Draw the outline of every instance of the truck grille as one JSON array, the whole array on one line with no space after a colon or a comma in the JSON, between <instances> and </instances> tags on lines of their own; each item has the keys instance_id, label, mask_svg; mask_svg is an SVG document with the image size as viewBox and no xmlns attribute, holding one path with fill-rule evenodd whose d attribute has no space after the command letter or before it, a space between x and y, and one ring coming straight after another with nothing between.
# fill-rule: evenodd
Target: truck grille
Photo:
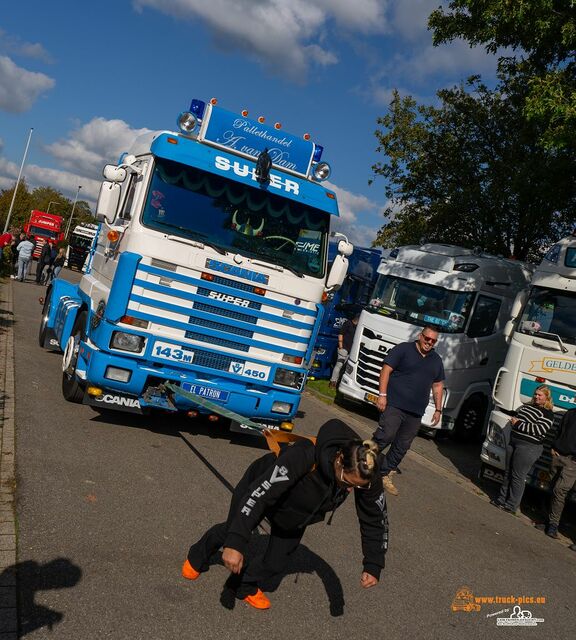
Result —
<instances>
[{"instance_id":1,"label":"truck grille","mask_svg":"<svg viewBox=\"0 0 576 640\"><path fill-rule=\"evenodd\" d=\"M185 274L156 264L148 265L139 263L130 297L128 314L147 321L159 328L158 333L195 350L194 365L227 370L231 362L241 362L252 350L257 352L251 357L258 360L263 358L263 353L269 353L266 362L280 361L283 354L306 359L319 306L311 310L291 296L283 296L267 291L265 296L255 292L255 285L211 274L209 279L201 279L198 272L189 271ZM214 346L215 352L224 350L226 355L199 351L194 347L201 344ZM203 365L203 357L222 358L207 365Z\"/></svg>"},{"instance_id":2,"label":"truck grille","mask_svg":"<svg viewBox=\"0 0 576 640\"><path fill-rule=\"evenodd\" d=\"M365 391L369 392L378 393L379 389L379 378L384 360L384 356L380 356L366 348L365 344L361 342L358 358L358 363L356 373L356 381Z\"/></svg>"}]
</instances>

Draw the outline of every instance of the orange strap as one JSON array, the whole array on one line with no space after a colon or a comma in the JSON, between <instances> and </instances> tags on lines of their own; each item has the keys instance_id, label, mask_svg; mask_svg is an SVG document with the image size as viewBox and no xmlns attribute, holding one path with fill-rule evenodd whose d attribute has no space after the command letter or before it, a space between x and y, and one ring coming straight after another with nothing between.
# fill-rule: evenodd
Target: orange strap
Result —
<instances>
[{"instance_id":1,"label":"orange strap","mask_svg":"<svg viewBox=\"0 0 576 640\"><path fill-rule=\"evenodd\" d=\"M311 436L307 436L276 430L272 430L264 429L262 432L266 439L269 448L277 457L280 453L281 449L281 444L296 442L300 440L308 440L315 444L316 442L316 437Z\"/></svg>"}]
</instances>

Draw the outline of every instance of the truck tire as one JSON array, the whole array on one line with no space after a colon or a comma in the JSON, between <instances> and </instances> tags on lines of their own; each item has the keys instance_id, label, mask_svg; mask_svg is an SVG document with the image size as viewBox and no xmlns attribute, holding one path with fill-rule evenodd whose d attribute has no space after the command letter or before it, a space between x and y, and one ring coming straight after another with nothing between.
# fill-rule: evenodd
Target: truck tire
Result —
<instances>
[{"instance_id":1,"label":"truck tire","mask_svg":"<svg viewBox=\"0 0 576 640\"><path fill-rule=\"evenodd\" d=\"M44 347L45 340L47 331L47 322L48 318L47 316L51 298L52 292L51 287L46 295L42 310L42 316L39 330L39 334L38 338L40 347Z\"/></svg>"},{"instance_id":2,"label":"truck tire","mask_svg":"<svg viewBox=\"0 0 576 640\"><path fill-rule=\"evenodd\" d=\"M464 441L479 441L482 435L482 431L488 407L488 403L486 397L480 394L474 394L465 401L456 420L454 434L457 439Z\"/></svg>"},{"instance_id":3,"label":"truck tire","mask_svg":"<svg viewBox=\"0 0 576 640\"><path fill-rule=\"evenodd\" d=\"M84 389L76 377L76 368L80 341L85 339L85 330L87 318L87 312L84 310L79 313L74 324L71 335L65 347L62 364L62 392L65 399L70 402L77 403L81 403L84 396Z\"/></svg>"}]
</instances>

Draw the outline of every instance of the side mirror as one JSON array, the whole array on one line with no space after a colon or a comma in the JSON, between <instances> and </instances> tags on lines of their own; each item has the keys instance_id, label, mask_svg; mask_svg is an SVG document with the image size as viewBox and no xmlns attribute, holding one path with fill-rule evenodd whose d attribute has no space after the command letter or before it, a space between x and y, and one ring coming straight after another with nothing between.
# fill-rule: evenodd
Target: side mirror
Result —
<instances>
[{"instance_id":1,"label":"side mirror","mask_svg":"<svg viewBox=\"0 0 576 640\"><path fill-rule=\"evenodd\" d=\"M106 180L111 182L118 183L122 182L126 179L127 173L126 169L122 167L115 165L109 164L104 167L103 171L103 175Z\"/></svg>"},{"instance_id":2,"label":"side mirror","mask_svg":"<svg viewBox=\"0 0 576 640\"><path fill-rule=\"evenodd\" d=\"M338 243L338 252L344 256L348 257L349 256L353 253L354 248L353 244L349 242L346 240L340 240Z\"/></svg>"},{"instance_id":3,"label":"side mirror","mask_svg":"<svg viewBox=\"0 0 576 640\"><path fill-rule=\"evenodd\" d=\"M326 290L336 290L342 286L348 270L348 258L340 254L335 257L326 282Z\"/></svg>"},{"instance_id":4,"label":"side mirror","mask_svg":"<svg viewBox=\"0 0 576 640\"><path fill-rule=\"evenodd\" d=\"M511 337L514 330L514 323L516 319L520 314L527 300L529 292L528 290L523 290L518 293L515 299L511 309L510 314L511 319L506 323L503 333L508 340Z\"/></svg>"},{"instance_id":5,"label":"side mirror","mask_svg":"<svg viewBox=\"0 0 576 640\"><path fill-rule=\"evenodd\" d=\"M101 186L100 192L96 209L96 217L101 222L106 222L111 225L116 216L117 211L120 198L121 188L118 183L108 181L104 181Z\"/></svg>"}]
</instances>

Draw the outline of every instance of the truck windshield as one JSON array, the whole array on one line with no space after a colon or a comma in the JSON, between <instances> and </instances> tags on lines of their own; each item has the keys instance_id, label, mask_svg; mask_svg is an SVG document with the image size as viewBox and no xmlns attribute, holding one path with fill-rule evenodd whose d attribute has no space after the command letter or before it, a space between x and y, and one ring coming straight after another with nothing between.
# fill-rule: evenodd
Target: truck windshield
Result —
<instances>
[{"instance_id":1,"label":"truck windshield","mask_svg":"<svg viewBox=\"0 0 576 640\"><path fill-rule=\"evenodd\" d=\"M39 236L52 239L57 239L57 232L44 228L33 225L31 225L28 232L30 235Z\"/></svg>"},{"instance_id":2,"label":"truck windshield","mask_svg":"<svg viewBox=\"0 0 576 640\"><path fill-rule=\"evenodd\" d=\"M423 326L428 324L437 326L439 331L446 333L463 333L475 294L471 292L458 292L419 282L388 275L380 275L374 289L373 296L368 306L367 311L387 316L414 325Z\"/></svg>"},{"instance_id":3,"label":"truck windshield","mask_svg":"<svg viewBox=\"0 0 576 640\"><path fill-rule=\"evenodd\" d=\"M265 190L244 185L206 172L157 157L154 173L143 212L143 224L166 234L188 238L217 248L270 262L301 274L323 278L330 214L278 196Z\"/></svg>"},{"instance_id":4,"label":"truck windshield","mask_svg":"<svg viewBox=\"0 0 576 640\"><path fill-rule=\"evenodd\" d=\"M541 334L552 334L560 337L562 341L571 344L576 344L575 320L576 314L576 293L540 287L533 287L518 326L520 333L533 335ZM543 335L542 337L553 339L549 336Z\"/></svg>"}]
</instances>

